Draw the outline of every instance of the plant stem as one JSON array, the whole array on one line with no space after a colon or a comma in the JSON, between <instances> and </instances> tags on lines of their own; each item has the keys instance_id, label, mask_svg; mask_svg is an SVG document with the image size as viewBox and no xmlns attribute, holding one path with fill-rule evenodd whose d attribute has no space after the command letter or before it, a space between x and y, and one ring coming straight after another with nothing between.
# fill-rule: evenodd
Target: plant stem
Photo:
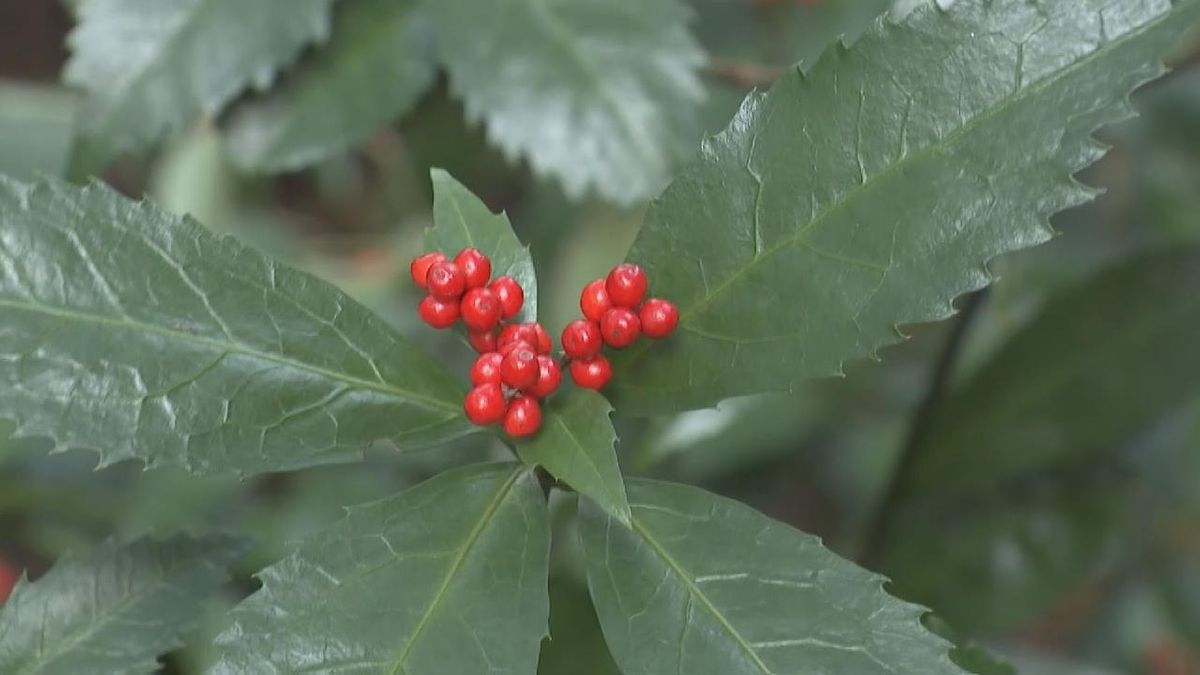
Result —
<instances>
[{"instance_id":1,"label":"plant stem","mask_svg":"<svg viewBox=\"0 0 1200 675\"><path fill-rule=\"evenodd\" d=\"M867 526L858 561L872 570L877 566L888 542L896 514L908 496L908 491L933 415L944 396L970 325L988 292L986 288L965 297L957 319L935 365L924 397L915 413L910 431L897 459L887 488Z\"/></svg>"}]
</instances>

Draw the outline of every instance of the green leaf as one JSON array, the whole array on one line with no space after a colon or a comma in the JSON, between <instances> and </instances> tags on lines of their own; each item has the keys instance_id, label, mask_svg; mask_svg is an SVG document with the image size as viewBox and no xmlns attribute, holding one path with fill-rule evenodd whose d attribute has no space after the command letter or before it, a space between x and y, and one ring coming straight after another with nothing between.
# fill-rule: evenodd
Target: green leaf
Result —
<instances>
[{"instance_id":1,"label":"green leaf","mask_svg":"<svg viewBox=\"0 0 1200 675\"><path fill-rule=\"evenodd\" d=\"M949 644L920 626L922 609L890 597L881 589L884 579L835 556L821 545L818 539L775 522L739 503L690 487L633 479L628 484L634 527L626 528L585 501L581 501L581 534L587 558L589 584L610 649L625 675L681 673L692 675L781 675L795 673L854 673L858 675L906 673L962 673L948 659Z\"/></svg>"},{"instance_id":2,"label":"green leaf","mask_svg":"<svg viewBox=\"0 0 1200 675\"><path fill-rule=\"evenodd\" d=\"M276 70L294 60L304 46L328 37L331 0L172 0L83 0L78 7L80 24L68 39L74 53L65 70L65 80L89 93L81 112L82 126L89 138L115 152L144 149L166 133L180 129L201 114L214 115L249 85L264 89L273 80Z\"/></svg>"},{"instance_id":3,"label":"green leaf","mask_svg":"<svg viewBox=\"0 0 1200 675\"><path fill-rule=\"evenodd\" d=\"M630 522L630 509L621 472L614 447L616 435L610 420L611 406L603 396L593 391L576 389L552 398L546 407L545 423L538 435L528 442L517 443L516 448L522 460L528 464L542 466L554 476L589 498L626 525Z\"/></svg>"},{"instance_id":4,"label":"green leaf","mask_svg":"<svg viewBox=\"0 0 1200 675\"><path fill-rule=\"evenodd\" d=\"M197 538L179 536L160 542L143 539L127 545L105 542L83 557L66 556L34 584L22 581L0 611L0 671L10 675L52 674L77 675L92 673L103 675L153 672L159 655L180 646L179 636L194 624L203 605L226 580L226 568L245 553L245 542L225 536L216 535Z\"/></svg>"},{"instance_id":5,"label":"green leaf","mask_svg":"<svg viewBox=\"0 0 1200 675\"><path fill-rule=\"evenodd\" d=\"M217 639L221 657L215 673L334 672L428 674L503 672L534 674L541 640L548 634L548 589L549 524L545 497L531 469L508 465L473 466L447 472L396 496L351 508L345 520L302 542L297 552L260 574L264 587L234 610L234 624Z\"/></svg>"},{"instance_id":6,"label":"green leaf","mask_svg":"<svg viewBox=\"0 0 1200 675\"><path fill-rule=\"evenodd\" d=\"M875 355L880 347L902 339L897 324L936 320L953 314L952 299L992 281L985 263L1000 254L1050 239L1049 216L1093 196L1071 176L1104 154L1088 134L1100 125L1129 116L1128 91L1163 72L1160 62L1200 13L1197 0L1049 0L1037 3L961 0L944 12L927 3L897 25L882 19L853 47L828 50L807 75L795 69L765 94L750 95L728 129L703 144L700 157L652 206L629 258L652 271L652 294L676 301L682 314L678 333L669 340L643 343L620 355L609 394L619 410L651 414L701 407L738 394L793 389L801 379L839 374L846 359Z\"/></svg>"},{"instance_id":7,"label":"green leaf","mask_svg":"<svg viewBox=\"0 0 1200 675\"><path fill-rule=\"evenodd\" d=\"M697 107L704 95L697 73L704 56L686 29L687 9L675 0L573 0L518 0L502 3L480 0L429 0L425 3L436 23L441 53L455 91L463 98L469 117L485 121L490 137L512 158L525 157L536 172L556 177L573 198L592 190L613 201L629 202L652 195L660 189L679 160L685 158L698 132Z\"/></svg>"},{"instance_id":8,"label":"green leaf","mask_svg":"<svg viewBox=\"0 0 1200 675\"><path fill-rule=\"evenodd\" d=\"M325 282L279 264L231 238L215 236L190 219L171 216L146 203L134 203L97 184L83 189L53 181L28 185L0 179L0 339L0 416L17 419L19 436L51 436L60 446L98 448L101 466L136 457L148 465L177 464L199 474L272 471L352 459L374 440L389 439L403 449L426 447L472 432L461 411L463 387L447 372L380 319Z\"/></svg>"},{"instance_id":9,"label":"green leaf","mask_svg":"<svg viewBox=\"0 0 1200 675\"><path fill-rule=\"evenodd\" d=\"M331 41L283 79L279 87L266 95L237 106L232 113L227 128L227 147L234 162L243 168L262 171L280 171L300 168L336 154L368 138L374 131L407 112L432 82L435 69L430 41L425 37L426 27L415 7L415 0L349 0L338 5Z\"/></svg>"},{"instance_id":10,"label":"green leaf","mask_svg":"<svg viewBox=\"0 0 1200 675\"><path fill-rule=\"evenodd\" d=\"M1018 476L1116 446L1179 405L1200 395L1200 298L1200 245L1190 245L1138 256L1105 271L1087 283L1050 300L1040 314L938 408L906 488L913 494L972 494Z\"/></svg>"},{"instance_id":11,"label":"green leaf","mask_svg":"<svg viewBox=\"0 0 1200 675\"><path fill-rule=\"evenodd\" d=\"M516 238L506 214L493 214L482 201L444 170L433 168L430 173L434 193L433 226L426 231L424 241L426 252L438 251L452 258L463 248L476 247L491 259L493 278L508 275L516 279L524 291L525 301L521 312L514 321L535 322L537 315L537 278L529 250Z\"/></svg>"}]
</instances>

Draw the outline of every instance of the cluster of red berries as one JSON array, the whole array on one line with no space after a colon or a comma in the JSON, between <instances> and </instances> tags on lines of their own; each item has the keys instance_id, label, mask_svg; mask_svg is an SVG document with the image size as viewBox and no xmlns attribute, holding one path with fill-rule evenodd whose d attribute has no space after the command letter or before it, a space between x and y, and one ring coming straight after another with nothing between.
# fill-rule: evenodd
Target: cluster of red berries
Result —
<instances>
[{"instance_id":1,"label":"cluster of red berries","mask_svg":"<svg viewBox=\"0 0 1200 675\"><path fill-rule=\"evenodd\" d=\"M482 427L502 423L506 433L513 438L526 438L538 432L542 419L540 401L554 394L562 382L562 368L552 355L554 341L539 323L504 323L519 314L524 302L524 291L515 279L506 275L491 281L491 261L477 249L467 248L451 260L441 253L430 253L413 260L409 271L415 284L430 293L419 305L420 318L439 331L453 326L461 319L467 327L468 342L480 354L470 373L473 387L463 403L469 421ZM599 279L587 285L579 303L586 319L571 322L562 333L562 349L570 360L569 371L577 387L598 390L607 385L612 375L611 365L600 351L605 344L618 350L630 346L642 334L655 339L667 337L678 324L678 309L663 299L644 300L649 285L644 271L636 265L624 264L613 269L606 279Z\"/></svg>"},{"instance_id":2,"label":"cluster of red berries","mask_svg":"<svg viewBox=\"0 0 1200 675\"><path fill-rule=\"evenodd\" d=\"M594 280L586 285L581 296L580 305L584 318L572 322L564 329L561 339L564 352L572 360L569 367L572 378L578 386L598 390L607 385L612 375L611 364L600 352L604 344L616 350L629 347L642 335L654 339L665 338L673 332L679 320L678 309L668 301L655 298L643 301L648 291L648 279L642 268L633 264L622 264L614 268L606 278Z\"/></svg>"}]
</instances>

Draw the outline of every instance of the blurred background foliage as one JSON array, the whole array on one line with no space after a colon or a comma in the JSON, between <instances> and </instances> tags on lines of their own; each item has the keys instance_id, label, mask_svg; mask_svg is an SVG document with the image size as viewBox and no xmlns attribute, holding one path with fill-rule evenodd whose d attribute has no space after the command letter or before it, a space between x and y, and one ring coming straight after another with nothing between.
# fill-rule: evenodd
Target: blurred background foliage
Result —
<instances>
[{"instance_id":1,"label":"blurred background foliage","mask_svg":"<svg viewBox=\"0 0 1200 675\"><path fill-rule=\"evenodd\" d=\"M1141 117L1102 132L1112 151L1082 179L1107 191L1097 201L1055 220L1063 235L1047 245L993 262L999 283L965 300L955 321L910 327L911 341L884 352L882 362L853 364L845 379L813 382L794 394L728 399L717 408L653 420L619 420L621 462L626 471L704 485L824 538L835 551L891 575L894 593L932 607L954 632L1000 654L1023 673L1200 674L1200 205L1200 43L1179 55L1174 73L1134 96ZM464 351L415 328L415 296L404 280L430 209L429 167L445 167L495 208L506 210L539 265L542 322L561 327L575 312L575 290L619 261L637 231L643 205L568 196L559 183L505 157L468 116L440 71L410 111L306 169L260 176L236 169L224 144L227 117L203 119L147 150L106 163L102 178L130 196L144 195L337 283L448 360L466 368ZM89 453L48 454L39 441L5 441L0 456L0 557L7 567L40 573L61 553L105 538L213 526L252 533L259 545L189 647L172 656L169 669L193 673L206 663L205 638L222 627L224 609L255 584L250 573L283 555L289 543L340 516L340 506L378 498L461 462L501 455L481 437L443 451L401 456L377 447L364 463L242 480L198 479L173 470L142 471L122 465L95 472ZM838 34L852 38L891 3L878 0L691 0L693 33L707 54L704 101L694 112L707 133L720 130L750 88L765 86L789 64L811 61ZM0 173L26 179L39 174L79 175L80 152L71 145L82 97L60 84L72 3L22 0L0 3ZM575 537L555 536L551 628L542 673L616 674L591 611ZM320 75L322 55L303 56L282 84ZM559 495L553 503L559 535L571 535L573 500ZM906 448L927 448L925 463L897 467Z\"/></svg>"}]
</instances>

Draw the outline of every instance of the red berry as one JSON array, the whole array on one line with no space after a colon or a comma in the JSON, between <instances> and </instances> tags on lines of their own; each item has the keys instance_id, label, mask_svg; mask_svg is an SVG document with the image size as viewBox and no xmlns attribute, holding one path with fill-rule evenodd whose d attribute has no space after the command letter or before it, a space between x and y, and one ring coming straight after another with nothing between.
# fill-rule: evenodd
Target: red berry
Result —
<instances>
[{"instance_id":1,"label":"red berry","mask_svg":"<svg viewBox=\"0 0 1200 675\"><path fill-rule=\"evenodd\" d=\"M610 300L614 306L633 308L640 304L645 296L648 288L648 281L645 273L639 266L627 263L615 267L608 276L606 282L606 289Z\"/></svg>"},{"instance_id":2,"label":"red berry","mask_svg":"<svg viewBox=\"0 0 1200 675\"><path fill-rule=\"evenodd\" d=\"M460 309L463 320L470 330L485 331L493 329L499 322L501 313L501 306L493 292L486 288L470 288L463 297Z\"/></svg>"},{"instance_id":3,"label":"red berry","mask_svg":"<svg viewBox=\"0 0 1200 675\"><path fill-rule=\"evenodd\" d=\"M494 330L486 331L469 331L467 336L469 344L477 353L484 354L497 351L497 337Z\"/></svg>"},{"instance_id":4,"label":"red berry","mask_svg":"<svg viewBox=\"0 0 1200 675\"><path fill-rule=\"evenodd\" d=\"M505 357L514 350L522 347L526 347L536 351L536 348L522 340L511 342L498 347L498 353Z\"/></svg>"},{"instance_id":5,"label":"red berry","mask_svg":"<svg viewBox=\"0 0 1200 675\"><path fill-rule=\"evenodd\" d=\"M602 338L599 326L595 321L577 320L567 325L561 336L561 344L566 354L575 359L590 359L598 355L602 347Z\"/></svg>"},{"instance_id":6,"label":"red berry","mask_svg":"<svg viewBox=\"0 0 1200 675\"><path fill-rule=\"evenodd\" d=\"M606 279L597 279L586 285L581 295L580 306L584 316L593 321L600 321L604 313L613 306L606 287Z\"/></svg>"},{"instance_id":7,"label":"red berry","mask_svg":"<svg viewBox=\"0 0 1200 675\"><path fill-rule=\"evenodd\" d=\"M474 387L489 383L502 384L501 367L503 356L495 352L480 354L476 360L471 370L470 379Z\"/></svg>"},{"instance_id":8,"label":"red berry","mask_svg":"<svg viewBox=\"0 0 1200 675\"><path fill-rule=\"evenodd\" d=\"M536 352L528 345L521 345L509 352L503 359L501 366L501 373L503 383L515 389L525 391L536 385L539 374L539 366Z\"/></svg>"},{"instance_id":9,"label":"red berry","mask_svg":"<svg viewBox=\"0 0 1200 675\"><path fill-rule=\"evenodd\" d=\"M516 342L524 342L535 347L538 345L538 336L535 330L531 324L511 324L504 327L501 332L498 339L498 346L503 347L508 344Z\"/></svg>"},{"instance_id":10,"label":"red berry","mask_svg":"<svg viewBox=\"0 0 1200 675\"><path fill-rule=\"evenodd\" d=\"M488 288L497 296L502 308L502 319L507 320L516 316L522 308L524 300L524 293L522 288L516 280L509 276L502 276L493 281Z\"/></svg>"},{"instance_id":11,"label":"red berry","mask_svg":"<svg viewBox=\"0 0 1200 675\"><path fill-rule=\"evenodd\" d=\"M635 312L625 307L614 307L605 313L600 323L601 334L606 344L615 349L622 349L631 345L635 342L641 331L640 320Z\"/></svg>"},{"instance_id":12,"label":"red berry","mask_svg":"<svg viewBox=\"0 0 1200 675\"><path fill-rule=\"evenodd\" d=\"M464 401L464 410L469 420L474 424L481 426L485 426L497 423L504 419L508 408L502 387L495 383L487 383L476 387L469 392Z\"/></svg>"},{"instance_id":13,"label":"red berry","mask_svg":"<svg viewBox=\"0 0 1200 675\"><path fill-rule=\"evenodd\" d=\"M504 430L511 438L525 438L534 435L540 429L542 418L540 406L536 399L529 396L521 396L512 401L504 418Z\"/></svg>"},{"instance_id":14,"label":"red berry","mask_svg":"<svg viewBox=\"0 0 1200 675\"><path fill-rule=\"evenodd\" d=\"M418 313L421 319L434 328L440 330L449 328L457 322L460 314L458 303L453 301L447 302L438 299L433 296L426 296L421 302L418 309Z\"/></svg>"},{"instance_id":15,"label":"red berry","mask_svg":"<svg viewBox=\"0 0 1200 675\"><path fill-rule=\"evenodd\" d=\"M462 295L466 287L465 276L455 263L443 260L435 263L429 268L427 279L428 289L433 296L440 300L447 301L457 301Z\"/></svg>"},{"instance_id":16,"label":"red berry","mask_svg":"<svg viewBox=\"0 0 1200 675\"><path fill-rule=\"evenodd\" d=\"M445 261L446 257L440 253L429 253L414 259L410 266L410 274L414 283L421 289L427 289L427 278L430 267L436 263Z\"/></svg>"},{"instance_id":17,"label":"red berry","mask_svg":"<svg viewBox=\"0 0 1200 675\"><path fill-rule=\"evenodd\" d=\"M549 354L553 348L553 341L543 326L539 323L533 323L532 326L535 332L537 342L532 344L540 354Z\"/></svg>"},{"instance_id":18,"label":"red berry","mask_svg":"<svg viewBox=\"0 0 1200 675\"><path fill-rule=\"evenodd\" d=\"M546 398L553 394L560 386L562 377L561 369L555 360L549 356L539 355L537 359L539 368L539 376L536 384L530 389L529 394L534 397L540 399Z\"/></svg>"},{"instance_id":19,"label":"red berry","mask_svg":"<svg viewBox=\"0 0 1200 675\"><path fill-rule=\"evenodd\" d=\"M572 361L569 368L571 376L577 386L585 389L602 390L612 378L612 370L609 361L603 356L598 356L592 359Z\"/></svg>"},{"instance_id":20,"label":"red berry","mask_svg":"<svg viewBox=\"0 0 1200 675\"><path fill-rule=\"evenodd\" d=\"M679 319L678 309L671 303L665 300L655 298L647 301L640 310L640 320L643 334L652 339L660 339L669 336L677 326Z\"/></svg>"},{"instance_id":21,"label":"red berry","mask_svg":"<svg viewBox=\"0 0 1200 675\"><path fill-rule=\"evenodd\" d=\"M473 247L461 251L456 257L454 262L462 271L465 277L466 288L478 288L486 286L491 276L491 261L481 252Z\"/></svg>"}]
</instances>

